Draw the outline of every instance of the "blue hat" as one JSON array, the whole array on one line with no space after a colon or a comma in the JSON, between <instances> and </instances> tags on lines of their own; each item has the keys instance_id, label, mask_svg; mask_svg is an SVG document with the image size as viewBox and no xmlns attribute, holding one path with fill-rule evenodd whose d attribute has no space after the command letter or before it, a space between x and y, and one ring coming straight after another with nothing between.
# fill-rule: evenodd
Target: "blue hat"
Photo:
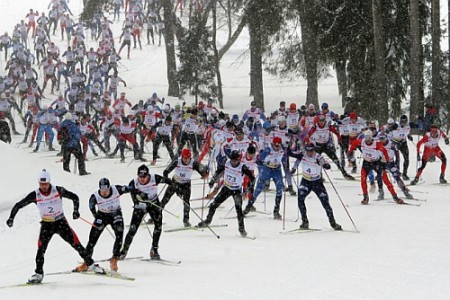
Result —
<instances>
[{"instance_id":1,"label":"blue hat","mask_svg":"<svg viewBox=\"0 0 450 300\"><path fill-rule=\"evenodd\" d=\"M328 108L328 103L324 102L323 102L321 106L323 108Z\"/></svg>"}]
</instances>

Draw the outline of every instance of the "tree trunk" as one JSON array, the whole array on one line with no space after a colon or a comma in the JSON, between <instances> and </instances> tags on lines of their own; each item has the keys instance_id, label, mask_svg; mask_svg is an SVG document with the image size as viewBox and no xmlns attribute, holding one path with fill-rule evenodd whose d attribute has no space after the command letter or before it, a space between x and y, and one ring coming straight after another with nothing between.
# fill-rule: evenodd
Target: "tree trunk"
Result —
<instances>
[{"instance_id":1,"label":"tree trunk","mask_svg":"<svg viewBox=\"0 0 450 300\"><path fill-rule=\"evenodd\" d=\"M222 83L220 69L220 62L219 55L217 47L216 35L217 31L217 0L213 0L214 2L212 10L213 16L213 22L212 43L214 51L214 57L216 70L217 84L217 98L219 105L219 106L222 110L224 108L223 103L223 98Z\"/></svg>"},{"instance_id":2,"label":"tree trunk","mask_svg":"<svg viewBox=\"0 0 450 300\"><path fill-rule=\"evenodd\" d=\"M179 86L176 77L177 72L176 67L175 45L174 40L174 18L172 13L173 7L171 0L164 0L163 4L164 10L164 23L165 27L164 32L164 39L166 47L167 74L168 84L168 89L167 96L179 97Z\"/></svg>"},{"instance_id":3,"label":"tree trunk","mask_svg":"<svg viewBox=\"0 0 450 300\"><path fill-rule=\"evenodd\" d=\"M411 44L410 67L411 94L410 99L410 120L413 122L417 122L418 117L423 115L420 112L419 108L421 85L421 80L420 67L422 64L420 63L421 43L421 38L419 18L420 18L419 11L419 0L410 0L410 24Z\"/></svg>"},{"instance_id":4,"label":"tree trunk","mask_svg":"<svg viewBox=\"0 0 450 300\"><path fill-rule=\"evenodd\" d=\"M346 68L346 61L344 57L338 57L335 61L335 66L339 93L341 96L341 103L342 107L344 107L346 100L345 100L348 95L347 79Z\"/></svg>"},{"instance_id":5,"label":"tree trunk","mask_svg":"<svg viewBox=\"0 0 450 300\"><path fill-rule=\"evenodd\" d=\"M383 125L389 116L389 113L387 97L387 92L385 76L385 46L384 42L383 33L381 13L381 0L372 0L372 9L373 31L374 44L375 64L375 78L376 82L375 87L375 96L376 102L378 109L378 119Z\"/></svg>"},{"instance_id":6,"label":"tree trunk","mask_svg":"<svg viewBox=\"0 0 450 300\"><path fill-rule=\"evenodd\" d=\"M447 97L450 97L450 51L448 51L448 74L447 93ZM447 99L447 134L449 133L450 127L450 99ZM450 0L448 0L448 4L447 2L448 7L448 11L447 15L450 15ZM447 32L450 32L450 24L448 24L448 28ZM449 47L448 49L450 49L450 39L448 39Z\"/></svg>"},{"instance_id":7,"label":"tree trunk","mask_svg":"<svg viewBox=\"0 0 450 300\"><path fill-rule=\"evenodd\" d=\"M262 62L261 27L260 26L259 18L256 14L251 20L249 20L250 45L250 91L254 98L254 100L259 108L260 108L264 111L265 110L264 105L263 81Z\"/></svg>"},{"instance_id":8,"label":"tree trunk","mask_svg":"<svg viewBox=\"0 0 450 300\"><path fill-rule=\"evenodd\" d=\"M314 5L314 1L300 0L298 6L300 21L302 40L302 46L304 53L307 82L307 88L306 103L312 103L317 107L319 106L318 99L318 63L317 50L318 52L317 41L315 35L312 29L312 25L307 22L308 7Z\"/></svg>"},{"instance_id":9,"label":"tree trunk","mask_svg":"<svg viewBox=\"0 0 450 300\"><path fill-rule=\"evenodd\" d=\"M442 104L441 101L441 95L440 72L441 61L440 58L440 39L441 35L440 30L440 9L439 4L440 0L432 0L432 5L431 12L432 16L431 20L432 24L432 102L434 106L438 107Z\"/></svg>"}]
</instances>

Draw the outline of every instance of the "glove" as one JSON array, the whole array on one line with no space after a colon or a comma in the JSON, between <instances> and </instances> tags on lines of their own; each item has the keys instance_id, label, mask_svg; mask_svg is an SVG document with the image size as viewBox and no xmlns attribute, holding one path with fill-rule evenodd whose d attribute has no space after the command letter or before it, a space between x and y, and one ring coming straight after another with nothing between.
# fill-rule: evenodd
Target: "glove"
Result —
<instances>
[{"instance_id":1,"label":"glove","mask_svg":"<svg viewBox=\"0 0 450 300\"><path fill-rule=\"evenodd\" d=\"M446 145L449 145L449 138L445 138L445 140L444 140Z\"/></svg>"},{"instance_id":2,"label":"glove","mask_svg":"<svg viewBox=\"0 0 450 300\"><path fill-rule=\"evenodd\" d=\"M339 140L338 144L341 149L344 149L344 146L341 140L340 142Z\"/></svg>"},{"instance_id":3,"label":"glove","mask_svg":"<svg viewBox=\"0 0 450 300\"><path fill-rule=\"evenodd\" d=\"M73 214L74 215L72 215L74 220L78 219L80 216L80 215L79 211L74 211Z\"/></svg>"},{"instance_id":4,"label":"glove","mask_svg":"<svg viewBox=\"0 0 450 300\"><path fill-rule=\"evenodd\" d=\"M417 161L421 161L421 158L420 153L417 153Z\"/></svg>"},{"instance_id":5,"label":"glove","mask_svg":"<svg viewBox=\"0 0 450 300\"><path fill-rule=\"evenodd\" d=\"M408 135L408 139L409 141L413 141L413 137L410 135Z\"/></svg>"},{"instance_id":6,"label":"glove","mask_svg":"<svg viewBox=\"0 0 450 300\"><path fill-rule=\"evenodd\" d=\"M213 181L215 180L211 180L211 182L210 180L208 184L210 188L213 188L215 182Z\"/></svg>"},{"instance_id":7,"label":"glove","mask_svg":"<svg viewBox=\"0 0 450 300\"><path fill-rule=\"evenodd\" d=\"M393 131L394 130L398 129L398 124L396 123L395 122L392 126Z\"/></svg>"},{"instance_id":8,"label":"glove","mask_svg":"<svg viewBox=\"0 0 450 300\"><path fill-rule=\"evenodd\" d=\"M249 193L253 194L254 192L254 184L251 184L248 189Z\"/></svg>"},{"instance_id":9,"label":"glove","mask_svg":"<svg viewBox=\"0 0 450 300\"><path fill-rule=\"evenodd\" d=\"M138 194L137 193L136 198L140 201L144 201L148 200L148 197L146 193L142 192Z\"/></svg>"},{"instance_id":10,"label":"glove","mask_svg":"<svg viewBox=\"0 0 450 300\"><path fill-rule=\"evenodd\" d=\"M12 218L8 218L8 221L7 219L6 223L8 227L13 227L14 220Z\"/></svg>"},{"instance_id":11,"label":"glove","mask_svg":"<svg viewBox=\"0 0 450 300\"><path fill-rule=\"evenodd\" d=\"M330 164L329 163L325 163L325 165L324 163L322 167L327 170L330 170L331 168Z\"/></svg>"},{"instance_id":12,"label":"glove","mask_svg":"<svg viewBox=\"0 0 450 300\"><path fill-rule=\"evenodd\" d=\"M174 182L169 178L165 177L165 182L166 184L170 185Z\"/></svg>"},{"instance_id":13,"label":"glove","mask_svg":"<svg viewBox=\"0 0 450 300\"><path fill-rule=\"evenodd\" d=\"M134 205L134 209L141 210L145 210L147 207L146 203L140 202L139 203Z\"/></svg>"}]
</instances>

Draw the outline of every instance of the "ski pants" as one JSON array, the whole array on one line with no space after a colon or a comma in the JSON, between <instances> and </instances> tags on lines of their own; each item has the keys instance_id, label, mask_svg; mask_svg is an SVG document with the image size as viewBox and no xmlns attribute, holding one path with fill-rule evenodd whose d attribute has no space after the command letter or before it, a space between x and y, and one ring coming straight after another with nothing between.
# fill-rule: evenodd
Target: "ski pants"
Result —
<instances>
[{"instance_id":1,"label":"ski pants","mask_svg":"<svg viewBox=\"0 0 450 300\"><path fill-rule=\"evenodd\" d=\"M96 226L92 226L90 231L88 243L86 247L86 252L89 257L92 257L95 246L102 233L107 225L111 226L114 232L115 236L115 241L113 247L113 257L119 258L122 245L124 230L124 225L123 218L121 210L111 213L106 213L99 211L96 213L94 222L92 223Z\"/></svg>"},{"instance_id":2,"label":"ski pants","mask_svg":"<svg viewBox=\"0 0 450 300\"><path fill-rule=\"evenodd\" d=\"M249 200L248 205L253 205L255 201L263 189L267 180L273 179L276 187L275 211L279 211L279 208L282 196L283 188L283 181L281 169L281 165L276 168L271 168L267 166L263 165L259 169L260 171L254 192L251 199Z\"/></svg>"},{"instance_id":3,"label":"ski pants","mask_svg":"<svg viewBox=\"0 0 450 300\"><path fill-rule=\"evenodd\" d=\"M188 222L189 220L190 206L191 186L191 182L190 181L186 183L179 183L174 180L173 180L171 185L169 185L161 201L161 207L165 207L173 195L176 194L182 199L184 208L183 211L183 222Z\"/></svg>"},{"instance_id":4,"label":"ski pants","mask_svg":"<svg viewBox=\"0 0 450 300\"><path fill-rule=\"evenodd\" d=\"M404 160L403 165L403 173L401 174L407 175L407 173L409 165L409 150L408 146L407 141L405 141L397 144L397 148L398 150L402 155ZM398 159L397 165L398 163L398 168L400 169L400 161ZM398 169L399 173L400 173L400 170L399 171Z\"/></svg>"},{"instance_id":5,"label":"ski pants","mask_svg":"<svg viewBox=\"0 0 450 300\"><path fill-rule=\"evenodd\" d=\"M35 272L39 274L43 274L44 256L49 243L53 235L56 234L60 235L62 239L68 243L77 251L84 261L88 266L94 263L92 259L87 255L86 250L81 244L76 234L69 225L66 218L65 218L52 222L45 222L41 221L41 226L39 236L38 244L38 248L36 256L36 267Z\"/></svg>"},{"instance_id":6,"label":"ski pants","mask_svg":"<svg viewBox=\"0 0 450 300\"><path fill-rule=\"evenodd\" d=\"M334 221L333 211L329 203L329 198L325 187L321 179L312 181L307 180L303 178L302 179L298 188L298 205L301 215L301 219L307 219L307 211L306 207L305 202L306 197L312 192L316 194L320 201L325 211L330 222Z\"/></svg>"},{"instance_id":7,"label":"ski pants","mask_svg":"<svg viewBox=\"0 0 450 300\"><path fill-rule=\"evenodd\" d=\"M168 152L171 159L171 160L174 159L174 155L173 151L172 146L169 135L165 135L159 134L157 132L156 137L153 141L153 160L156 160L160 144L163 143L165 146Z\"/></svg>"},{"instance_id":8,"label":"ski pants","mask_svg":"<svg viewBox=\"0 0 450 300\"><path fill-rule=\"evenodd\" d=\"M52 145L54 137L54 135L51 124L40 124L39 127L37 135L37 143L36 147L39 148L44 133L48 134L49 138L49 145Z\"/></svg>"},{"instance_id":9,"label":"ski pants","mask_svg":"<svg viewBox=\"0 0 450 300\"><path fill-rule=\"evenodd\" d=\"M235 208L237 216L239 229L245 229L244 221L244 217L242 209L242 189L232 190L225 186L223 186L219 192L212 202L206 219L206 224L210 224L212 220L216 210L228 197L232 196L234 200L235 204Z\"/></svg>"},{"instance_id":10,"label":"ski pants","mask_svg":"<svg viewBox=\"0 0 450 300\"><path fill-rule=\"evenodd\" d=\"M122 252L127 253L136 233L140 226L144 216L148 213L151 217L154 222L153 239L152 244L152 248L158 248L160 238L162 230L162 211L160 208L160 202L158 198L151 201L146 202L146 209L139 209L135 208L133 211L129 230L127 234L123 245Z\"/></svg>"}]
</instances>

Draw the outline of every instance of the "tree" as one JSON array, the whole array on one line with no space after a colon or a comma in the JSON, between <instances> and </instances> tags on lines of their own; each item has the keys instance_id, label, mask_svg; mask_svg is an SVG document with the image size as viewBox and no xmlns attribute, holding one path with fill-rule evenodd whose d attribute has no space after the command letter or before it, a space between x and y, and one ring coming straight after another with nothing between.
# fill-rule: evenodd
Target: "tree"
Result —
<instances>
[{"instance_id":1,"label":"tree","mask_svg":"<svg viewBox=\"0 0 450 300\"><path fill-rule=\"evenodd\" d=\"M179 42L178 48L179 52L180 68L177 77L182 95L188 93L195 96L195 103L198 104L198 97L204 98L217 96L217 86L215 82L216 68L214 56L215 56L211 34L204 25L202 18L200 14L192 14L190 21L190 27L185 36Z\"/></svg>"},{"instance_id":2,"label":"tree","mask_svg":"<svg viewBox=\"0 0 450 300\"><path fill-rule=\"evenodd\" d=\"M177 80L176 60L175 51L174 30L175 18L173 12L173 5L171 0L163 0L164 16L164 37L166 52L167 69L168 89L168 96L179 97L179 88Z\"/></svg>"}]
</instances>

